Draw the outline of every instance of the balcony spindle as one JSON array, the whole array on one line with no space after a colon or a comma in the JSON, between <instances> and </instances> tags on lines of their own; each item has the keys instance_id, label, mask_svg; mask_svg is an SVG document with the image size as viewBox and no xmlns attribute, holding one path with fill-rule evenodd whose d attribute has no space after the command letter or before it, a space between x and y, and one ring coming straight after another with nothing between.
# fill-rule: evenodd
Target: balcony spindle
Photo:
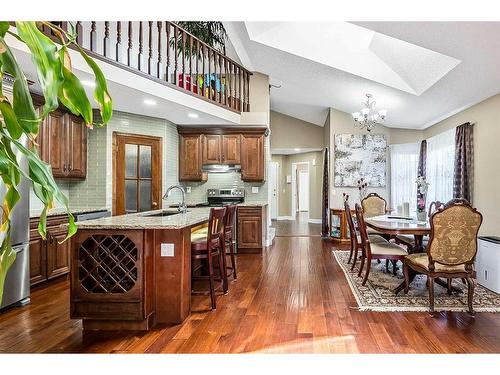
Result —
<instances>
[{"instance_id":1,"label":"balcony spindle","mask_svg":"<svg viewBox=\"0 0 500 375\"><path fill-rule=\"evenodd\" d=\"M174 24L174 84L177 85L178 85L178 73L177 75L178 67L178 29Z\"/></svg>"},{"instance_id":2,"label":"balcony spindle","mask_svg":"<svg viewBox=\"0 0 500 375\"><path fill-rule=\"evenodd\" d=\"M228 103L228 98L227 91L229 86L228 67L228 63L226 58L224 56L223 60L224 66L224 103L227 107Z\"/></svg>"},{"instance_id":3,"label":"balcony spindle","mask_svg":"<svg viewBox=\"0 0 500 375\"><path fill-rule=\"evenodd\" d=\"M170 81L169 77L170 55L170 22L167 21L166 24L166 75L165 79L168 83Z\"/></svg>"},{"instance_id":4,"label":"balcony spindle","mask_svg":"<svg viewBox=\"0 0 500 375\"><path fill-rule=\"evenodd\" d=\"M148 21L149 28L148 41L148 49L149 47L148 56L148 74L152 75L151 74L153 65L153 49L152 42L153 38L152 35L153 21Z\"/></svg>"},{"instance_id":5,"label":"balcony spindle","mask_svg":"<svg viewBox=\"0 0 500 375\"><path fill-rule=\"evenodd\" d=\"M138 70L142 71L144 68L144 64L143 45L143 23L141 20L139 23L139 44L138 63Z\"/></svg>"},{"instance_id":6,"label":"balcony spindle","mask_svg":"<svg viewBox=\"0 0 500 375\"><path fill-rule=\"evenodd\" d=\"M90 42L90 50L95 52L96 48L96 40L97 42L96 35L96 22L94 21L91 22Z\"/></svg>"},{"instance_id":7,"label":"balcony spindle","mask_svg":"<svg viewBox=\"0 0 500 375\"><path fill-rule=\"evenodd\" d=\"M212 95L211 88L212 87L211 82L211 61L210 52L211 52L210 48L207 48L207 53L208 53L207 57L208 61L208 98L211 99L212 99Z\"/></svg>"},{"instance_id":8,"label":"balcony spindle","mask_svg":"<svg viewBox=\"0 0 500 375\"><path fill-rule=\"evenodd\" d=\"M206 81L205 66L205 45L203 44L201 45L202 57L202 79L203 83L202 88L202 96L205 96Z\"/></svg>"},{"instance_id":9,"label":"balcony spindle","mask_svg":"<svg viewBox=\"0 0 500 375\"><path fill-rule=\"evenodd\" d=\"M248 72L246 72L246 86L247 90L246 97L247 99L246 112L249 112L250 110L250 100L249 96L250 92L249 87L249 83L250 77Z\"/></svg>"},{"instance_id":10,"label":"balcony spindle","mask_svg":"<svg viewBox=\"0 0 500 375\"><path fill-rule=\"evenodd\" d=\"M222 104L223 102L223 94L222 89L223 91L222 80L222 69L223 65L222 56L221 54L218 54L219 64L220 70L219 68L220 75L219 79L220 83L219 102L220 103Z\"/></svg>"},{"instance_id":11,"label":"balcony spindle","mask_svg":"<svg viewBox=\"0 0 500 375\"><path fill-rule=\"evenodd\" d=\"M119 21L117 21L117 33L116 52L116 60L117 62L121 62L122 58L122 54L121 35L121 22Z\"/></svg>"},{"instance_id":12,"label":"balcony spindle","mask_svg":"<svg viewBox=\"0 0 500 375\"><path fill-rule=\"evenodd\" d=\"M77 21L76 24L76 42L81 46L82 46L83 40L83 28L82 23L81 21Z\"/></svg>"},{"instance_id":13,"label":"balcony spindle","mask_svg":"<svg viewBox=\"0 0 500 375\"><path fill-rule=\"evenodd\" d=\"M239 98L239 103L238 110L241 111L243 106L242 99L242 73L241 68L238 67L238 72L239 90L239 95L238 100Z\"/></svg>"},{"instance_id":14,"label":"balcony spindle","mask_svg":"<svg viewBox=\"0 0 500 375\"><path fill-rule=\"evenodd\" d=\"M186 89L186 78L185 73L186 69L186 50L186 35L184 31L182 29L181 33L182 37L182 75L183 89Z\"/></svg>"},{"instance_id":15,"label":"balcony spindle","mask_svg":"<svg viewBox=\"0 0 500 375\"><path fill-rule=\"evenodd\" d=\"M108 57L108 55L110 52L110 48L109 29L109 21L105 21L104 24L104 30L103 49L103 53L105 57Z\"/></svg>"},{"instance_id":16,"label":"balcony spindle","mask_svg":"<svg viewBox=\"0 0 500 375\"><path fill-rule=\"evenodd\" d=\"M191 34L189 37L190 38L189 57L189 75L190 79L189 86L189 91L193 92L193 74L192 69L193 51L193 38Z\"/></svg>"},{"instance_id":17,"label":"balcony spindle","mask_svg":"<svg viewBox=\"0 0 500 375\"><path fill-rule=\"evenodd\" d=\"M130 20L128 23L128 40L127 59L127 65L130 66L131 66L132 60L132 54L133 40L133 36L132 23Z\"/></svg>"},{"instance_id":18,"label":"balcony spindle","mask_svg":"<svg viewBox=\"0 0 500 375\"><path fill-rule=\"evenodd\" d=\"M200 51L200 47L199 40L196 40L196 78L195 83L197 87L197 91L199 95L202 94L201 89L199 86L198 78L199 76L199 62L201 58Z\"/></svg>"},{"instance_id":19,"label":"balcony spindle","mask_svg":"<svg viewBox=\"0 0 500 375\"><path fill-rule=\"evenodd\" d=\"M162 30L162 22L158 20L157 24L158 32L158 51L157 70L157 78L162 78L161 76L163 71L162 64L162 47L161 43L162 35L161 36Z\"/></svg>"}]
</instances>

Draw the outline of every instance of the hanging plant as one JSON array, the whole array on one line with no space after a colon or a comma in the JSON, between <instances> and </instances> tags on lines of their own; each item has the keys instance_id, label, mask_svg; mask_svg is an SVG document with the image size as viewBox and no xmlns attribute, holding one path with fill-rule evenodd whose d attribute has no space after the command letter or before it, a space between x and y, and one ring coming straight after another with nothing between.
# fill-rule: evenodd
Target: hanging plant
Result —
<instances>
[{"instance_id":1,"label":"hanging plant","mask_svg":"<svg viewBox=\"0 0 500 375\"><path fill-rule=\"evenodd\" d=\"M94 99L98 104L102 120L101 126L105 125L112 117L112 100L109 94L104 76L97 64L76 43L76 34L74 28L70 23L70 31L66 31L49 22L16 22L14 27L7 22L1 21L0 27L0 175L7 189L2 204L2 215L0 225L0 304L2 300L5 279L8 271L14 262L16 255L12 248L11 239L11 213L21 197L17 188L23 176L29 179L32 183L34 193L42 203L44 207L40 216L38 230L42 238L46 238L46 226L47 210L53 208L55 201L60 202L67 212L69 222L66 240L76 233L77 228L69 208L68 199L60 190L54 179L50 166L41 160L37 152L24 146L22 140L26 137L35 145L41 121L51 112L57 109L60 103L67 107L72 113L83 118L90 129L94 125L92 107L81 82L72 71L71 60L68 48L71 46L79 52L93 72L95 79ZM5 39L6 35L13 36L27 46L30 51L45 101L40 113L35 110L28 87L27 79ZM12 103L4 93L2 83L5 73L13 78L13 98ZM22 170L16 157L15 150L27 158L29 169L28 173ZM49 29L57 40L57 44L38 29L42 26Z\"/></svg>"}]
</instances>

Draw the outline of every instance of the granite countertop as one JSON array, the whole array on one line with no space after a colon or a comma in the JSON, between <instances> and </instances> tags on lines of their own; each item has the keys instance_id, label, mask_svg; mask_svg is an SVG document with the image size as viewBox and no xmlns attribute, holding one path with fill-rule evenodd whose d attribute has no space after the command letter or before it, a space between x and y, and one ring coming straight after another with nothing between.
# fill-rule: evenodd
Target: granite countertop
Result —
<instances>
[{"instance_id":1,"label":"granite countertop","mask_svg":"<svg viewBox=\"0 0 500 375\"><path fill-rule=\"evenodd\" d=\"M250 202L246 202L238 204L238 206L245 207L263 207L268 205L268 202L266 201L248 201Z\"/></svg>"},{"instance_id":2,"label":"granite countertop","mask_svg":"<svg viewBox=\"0 0 500 375\"><path fill-rule=\"evenodd\" d=\"M92 208L86 207L85 208L81 207L75 207L77 208L70 207L70 210L73 215L78 214L93 212L106 211L110 210L109 209L105 207L96 207ZM63 208L53 208L46 213L48 217L52 216L65 215L67 211ZM36 218L40 217L42 211L40 210L30 210L30 218Z\"/></svg>"},{"instance_id":3,"label":"granite countertop","mask_svg":"<svg viewBox=\"0 0 500 375\"><path fill-rule=\"evenodd\" d=\"M201 207L199 208L189 208L187 213L180 213L175 209L165 209L125 215L115 216L91 220L84 221L76 223L79 229L179 229L196 225L208 221L210 209L207 207ZM167 216L147 216L155 213L170 212L178 214Z\"/></svg>"}]
</instances>

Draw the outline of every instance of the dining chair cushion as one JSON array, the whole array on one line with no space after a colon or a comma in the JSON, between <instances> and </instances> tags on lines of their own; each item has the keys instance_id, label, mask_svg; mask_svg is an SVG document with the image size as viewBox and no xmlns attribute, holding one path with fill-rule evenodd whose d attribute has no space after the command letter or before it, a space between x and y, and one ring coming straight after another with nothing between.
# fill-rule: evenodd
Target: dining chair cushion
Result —
<instances>
[{"instance_id":1,"label":"dining chair cushion","mask_svg":"<svg viewBox=\"0 0 500 375\"><path fill-rule=\"evenodd\" d=\"M389 242L385 241L385 243L382 242L378 243L372 243L370 244L371 252L372 254L381 255L399 255L403 256L407 255L407 252L402 248L396 245Z\"/></svg>"},{"instance_id":2,"label":"dining chair cushion","mask_svg":"<svg viewBox=\"0 0 500 375\"><path fill-rule=\"evenodd\" d=\"M428 271L428 267L429 261L427 253L417 253L409 255L405 258L405 262L407 262L415 265ZM460 272L466 272L465 268L465 264L458 265L454 266L445 265L435 262L435 272L455 273Z\"/></svg>"},{"instance_id":3,"label":"dining chair cushion","mask_svg":"<svg viewBox=\"0 0 500 375\"><path fill-rule=\"evenodd\" d=\"M388 241L379 235L369 235L368 238L369 236L370 243L384 243ZM358 233L357 237L357 241L360 245L362 243L361 241L361 237Z\"/></svg>"},{"instance_id":4,"label":"dining chair cushion","mask_svg":"<svg viewBox=\"0 0 500 375\"><path fill-rule=\"evenodd\" d=\"M362 203L363 212L365 217L367 218L371 217L385 214L386 206L386 201L382 198L376 195L372 196L369 196L363 199L361 203Z\"/></svg>"},{"instance_id":5,"label":"dining chair cushion","mask_svg":"<svg viewBox=\"0 0 500 375\"><path fill-rule=\"evenodd\" d=\"M415 237L412 235L406 235L402 234L404 235L397 235L396 238L402 242L403 242L412 246L414 246L415 241ZM427 247L428 241L429 241L429 237L427 236L423 236L422 243L422 244L424 248Z\"/></svg>"}]
</instances>

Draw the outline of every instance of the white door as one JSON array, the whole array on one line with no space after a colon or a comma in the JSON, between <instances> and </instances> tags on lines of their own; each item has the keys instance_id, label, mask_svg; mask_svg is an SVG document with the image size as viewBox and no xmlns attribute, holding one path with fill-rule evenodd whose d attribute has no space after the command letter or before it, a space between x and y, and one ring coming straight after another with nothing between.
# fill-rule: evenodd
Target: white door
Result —
<instances>
[{"instance_id":1,"label":"white door","mask_svg":"<svg viewBox=\"0 0 500 375\"><path fill-rule=\"evenodd\" d=\"M270 201L270 212L271 220L276 220L278 215L278 163L272 161L269 165L269 176L268 174Z\"/></svg>"},{"instance_id":2,"label":"white door","mask_svg":"<svg viewBox=\"0 0 500 375\"><path fill-rule=\"evenodd\" d=\"M299 211L309 211L309 172L307 171L299 171L299 185L298 183L299 189L298 199L299 203Z\"/></svg>"}]
</instances>

